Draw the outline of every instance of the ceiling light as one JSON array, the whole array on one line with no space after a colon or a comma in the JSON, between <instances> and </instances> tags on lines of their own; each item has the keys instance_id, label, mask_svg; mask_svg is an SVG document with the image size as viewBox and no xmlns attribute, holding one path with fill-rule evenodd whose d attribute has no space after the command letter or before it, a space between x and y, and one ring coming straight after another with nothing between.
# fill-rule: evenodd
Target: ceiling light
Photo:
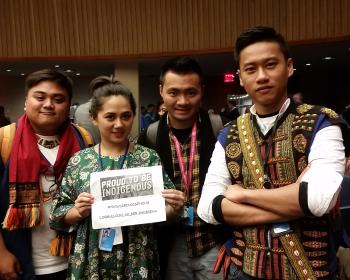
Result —
<instances>
[{"instance_id":1,"label":"ceiling light","mask_svg":"<svg viewBox=\"0 0 350 280\"><path fill-rule=\"evenodd\" d=\"M71 69L67 69L66 71L67 73L71 73L73 71Z\"/></svg>"},{"instance_id":2,"label":"ceiling light","mask_svg":"<svg viewBox=\"0 0 350 280\"><path fill-rule=\"evenodd\" d=\"M61 66L57 64L53 67L58 68Z\"/></svg>"},{"instance_id":3,"label":"ceiling light","mask_svg":"<svg viewBox=\"0 0 350 280\"><path fill-rule=\"evenodd\" d=\"M308 66L311 66L311 63L307 63L304 65Z\"/></svg>"},{"instance_id":4,"label":"ceiling light","mask_svg":"<svg viewBox=\"0 0 350 280\"><path fill-rule=\"evenodd\" d=\"M6 69L6 72L11 72L13 70L9 69Z\"/></svg>"},{"instance_id":5,"label":"ceiling light","mask_svg":"<svg viewBox=\"0 0 350 280\"><path fill-rule=\"evenodd\" d=\"M19 75L24 76L25 76L25 73L22 73Z\"/></svg>"},{"instance_id":6,"label":"ceiling light","mask_svg":"<svg viewBox=\"0 0 350 280\"><path fill-rule=\"evenodd\" d=\"M81 74L80 73L76 73L76 76L80 76Z\"/></svg>"},{"instance_id":7,"label":"ceiling light","mask_svg":"<svg viewBox=\"0 0 350 280\"><path fill-rule=\"evenodd\" d=\"M334 58L330 56L327 56L322 59L324 60L332 60Z\"/></svg>"},{"instance_id":8,"label":"ceiling light","mask_svg":"<svg viewBox=\"0 0 350 280\"><path fill-rule=\"evenodd\" d=\"M294 68L292 69L295 71L298 69Z\"/></svg>"}]
</instances>

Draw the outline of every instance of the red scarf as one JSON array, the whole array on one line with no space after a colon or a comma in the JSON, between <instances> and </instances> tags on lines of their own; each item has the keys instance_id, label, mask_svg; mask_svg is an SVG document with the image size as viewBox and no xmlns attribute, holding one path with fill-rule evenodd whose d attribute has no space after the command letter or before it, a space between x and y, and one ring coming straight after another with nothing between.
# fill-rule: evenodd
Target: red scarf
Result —
<instances>
[{"instance_id":1,"label":"red scarf","mask_svg":"<svg viewBox=\"0 0 350 280\"><path fill-rule=\"evenodd\" d=\"M13 146L11 152L9 166L9 178L10 206L7 212L3 225L3 227L10 230L20 228L29 228L41 225L43 221L40 204L40 175L45 173L51 165L41 153L37 145L37 140L26 114L24 114L18 121L16 133L13 142ZM60 182L70 157L76 152L80 150L80 146L72 127L67 123L64 127L63 131L60 137L60 144L56 160L53 167L56 180Z\"/></svg>"}]
</instances>

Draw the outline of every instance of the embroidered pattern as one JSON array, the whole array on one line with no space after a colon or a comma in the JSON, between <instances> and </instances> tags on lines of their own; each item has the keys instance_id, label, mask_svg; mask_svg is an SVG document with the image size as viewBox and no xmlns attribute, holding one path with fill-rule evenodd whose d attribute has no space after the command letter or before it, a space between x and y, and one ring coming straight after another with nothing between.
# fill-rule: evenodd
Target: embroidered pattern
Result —
<instances>
[{"instance_id":1,"label":"embroidered pattern","mask_svg":"<svg viewBox=\"0 0 350 280\"><path fill-rule=\"evenodd\" d=\"M327 236L328 234L327 232L319 231L303 231L303 234L308 237L317 238L321 238Z\"/></svg>"},{"instance_id":2,"label":"embroidered pattern","mask_svg":"<svg viewBox=\"0 0 350 280\"><path fill-rule=\"evenodd\" d=\"M321 112L325 114L330 118L334 119L339 117L337 113L331 109L323 107L321 108Z\"/></svg>"},{"instance_id":3,"label":"embroidered pattern","mask_svg":"<svg viewBox=\"0 0 350 280\"><path fill-rule=\"evenodd\" d=\"M314 271L315 274L317 278L319 278L324 277L329 275L329 272L325 271Z\"/></svg>"},{"instance_id":4,"label":"embroidered pattern","mask_svg":"<svg viewBox=\"0 0 350 280\"><path fill-rule=\"evenodd\" d=\"M245 246L245 245L244 241L243 241L239 239L235 241L236 244L241 247Z\"/></svg>"},{"instance_id":5,"label":"embroidered pattern","mask_svg":"<svg viewBox=\"0 0 350 280\"><path fill-rule=\"evenodd\" d=\"M233 142L229 144L228 144L226 148L226 152L227 156L233 159L236 159L241 153L241 149L239 144L234 142Z\"/></svg>"},{"instance_id":6,"label":"embroidered pattern","mask_svg":"<svg viewBox=\"0 0 350 280\"><path fill-rule=\"evenodd\" d=\"M322 271L318 271L316 275L323 275L326 271L328 250L328 241L329 237L326 231L328 226L324 219L311 219L306 222L304 217L291 225L298 237L283 241L272 237L272 247L268 248L264 239L266 226L236 228L233 233L235 241L231 250L233 254L232 261L246 273L252 276L270 279L276 278L293 279L315 279L316 272L307 260L311 260L317 268L322 267ZM316 121L319 115L321 107L302 104L297 110L287 115L285 119L277 128L273 143L272 151L268 161L271 179L275 187L281 187L293 183L307 165L307 158L306 154ZM232 176L232 169L242 181L244 188L258 189L262 184L259 179L263 174L261 154L266 146L266 140L259 135L254 125L249 118L249 114L238 118L235 132L229 132L233 137L227 141L238 145L234 152L240 150L238 157L232 160L233 152L228 156L226 148L226 161ZM273 276L267 265L263 265L264 260L269 251L273 260ZM287 250L283 243L287 241L292 242L294 247L297 242L299 247L289 252L281 253L282 250ZM287 254L292 254L299 259L291 267L291 262L287 258ZM238 129L240 131L238 140L237 135ZM296 270L298 275L294 275ZM235 163L230 165L231 161Z\"/></svg>"},{"instance_id":7,"label":"embroidered pattern","mask_svg":"<svg viewBox=\"0 0 350 280\"><path fill-rule=\"evenodd\" d=\"M314 249L319 249L327 247L328 244L325 242L311 241L307 241L309 242L303 242L303 246L306 247Z\"/></svg>"},{"instance_id":8,"label":"embroidered pattern","mask_svg":"<svg viewBox=\"0 0 350 280\"><path fill-rule=\"evenodd\" d=\"M232 248L232 250L233 254L241 257L243 256L243 252L237 248Z\"/></svg>"},{"instance_id":9,"label":"embroidered pattern","mask_svg":"<svg viewBox=\"0 0 350 280\"><path fill-rule=\"evenodd\" d=\"M247 248L256 250L261 251L265 251L270 250L272 252L281 254L285 253L285 252L283 248L270 248L262 246L259 244L247 244L246 246Z\"/></svg>"},{"instance_id":10,"label":"embroidered pattern","mask_svg":"<svg viewBox=\"0 0 350 280\"><path fill-rule=\"evenodd\" d=\"M234 257L231 258L231 259L234 264L240 267L242 266L242 262L236 258Z\"/></svg>"},{"instance_id":11,"label":"embroidered pattern","mask_svg":"<svg viewBox=\"0 0 350 280\"><path fill-rule=\"evenodd\" d=\"M304 135L302 134L298 134L294 137L293 142L293 146L297 151L301 153L305 153L307 144L307 141Z\"/></svg>"},{"instance_id":12,"label":"embroidered pattern","mask_svg":"<svg viewBox=\"0 0 350 280\"><path fill-rule=\"evenodd\" d=\"M299 241L295 236L294 234L287 234L280 237L281 241L284 246L285 252L294 269L296 274L297 274L299 279L308 279L306 280L316 279L313 273L313 271L309 264L306 262L308 261L305 257L305 253L303 248ZM290 246L285 246L287 244Z\"/></svg>"},{"instance_id":13,"label":"embroidered pattern","mask_svg":"<svg viewBox=\"0 0 350 280\"><path fill-rule=\"evenodd\" d=\"M308 104L301 104L303 105L299 105L296 109L299 114L303 114L309 111L313 108L313 106Z\"/></svg>"},{"instance_id":14,"label":"embroidered pattern","mask_svg":"<svg viewBox=\"0 0 350 280\"><path fill-rule=\"evenodd\" d=\"M306 251L305 253L307 257L319 257L327 255L327 252L325 251L314 251L308 252Z\"/></svg>"},{"instance_id":15,"label":"embroidered pattern","mask_svg":"<svg viewBox=\"0 0 350 280\"><path fill-rule=\"evenodd\" d=\"M327 263L326 261L314 260L309 260L310 263L312 267L317 268L321 267L327 264Z\"/></svg>"},{"instance_id":16,"label":"embroidered pattern","mask_svg":"<svg viewBox=\"0 0 350 280\"><path fill-rule=\"evenodd\" d=\"M228 168L234 179L238 179L240 175L240 169L241 171L239 164L236 162L233 161L228 163Z\"/></svg>"},{"instance_id":17,"label":"embroidered pattern","mask_svg":"<svg viewBox=\"0 0 350 280\"><path fill-rule=\"evenodd\" d=\"M297 163L298 169L300 173L307 167L307 160L305 155L303 156L299 159Z\"/></svg>"}]
</instances>

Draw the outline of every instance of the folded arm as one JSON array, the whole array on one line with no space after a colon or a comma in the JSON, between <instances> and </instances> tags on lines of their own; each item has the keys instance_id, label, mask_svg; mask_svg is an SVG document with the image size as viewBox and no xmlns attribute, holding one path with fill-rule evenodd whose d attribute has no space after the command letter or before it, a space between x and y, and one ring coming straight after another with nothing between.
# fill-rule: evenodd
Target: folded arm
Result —
<instances>
[{"instance_id":1,"label":"folded arm","mask_svg":"<svg viewBox=\"0 0 350 280\"><path fill-rule=\"evenodd\" d=\"M260 210L265 214L270 213L272 220L268 220L264 222L275 222L274 218L275 214L280 219L286 221L298 218L304 215L303 211L299 203L299 182L281 188L273 189L245 189L238 185L230 185L225 193L225 198L237 204L250 206Z\"/></svg>"},{"instance_id":2,"label":"folded arm","mask_svg":"<svg viewBox=\"0 0 350 280\"><path fill-rule=\"evenodd\" d=\"M224 222L230 225L243 226L251 226L255 225L292 220L293 217L283 214L279 214L257 207L250 205L240 203L236 203L224 198L221 202L221 209Z\"/></svg>"},{"instance_id":3,"label":"folded arm","mask_svg":"<svg viewBox=\"0 0 350 280\"><path fill-rule=\"evenodd\" d=\"M296 183L281 188L271 189L244 189L236 185L229 187L232 184L230 175L226 165L225 152L221 143L217 141L212 157L203 189L198 209L199 216L208 223L217 224L224 222L235 225L245 225L275 222L293 220L306 214L318 216L321 216L330 211L336 202L340 187L344 170L345 159L343 142L339 126L329 126L320 130L316 135L313 143L311 147L308 159L310 166L306 173L301 176ZM218 208L213 206L213 202L219 195L223 195L227 198L221 200L220 209L223 220L218 219L218 215L212 211Z\"/></svg>"}]
</instances>

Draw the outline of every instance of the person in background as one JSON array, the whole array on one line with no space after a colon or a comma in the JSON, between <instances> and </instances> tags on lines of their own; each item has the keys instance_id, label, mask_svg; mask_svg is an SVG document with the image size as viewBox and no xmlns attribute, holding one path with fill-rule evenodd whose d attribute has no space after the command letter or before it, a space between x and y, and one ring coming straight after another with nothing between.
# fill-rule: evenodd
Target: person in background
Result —
<instances>
[{"instance_id":1,"label":"person in background","mask_svg":"<svg viewBox=\"0 0 350 280\"><path fill-rule=\"evenodd\" d=\"M140 111L140 130L141 132L146 128L145 123L145 119L144 117L146 113L146 108L143 106L141 106Z\"/></svg>"},{"instance_id":2,"label":"person in background","mask_svg":"<svg viewBox=\"0 0 350 280\"><path fill-rule=\"evenodd\" d=\"M68 264L68 255L60 254L60 247L55 251L51 244L56 240L57 232L49 228L49 213L53 196L59 187L65 169L69 159L73 154L82 148L83 138L79 131L70 122L69 113L72 96L72 81L65 73L55 70L45 69L29 74L26 79L25 98L25 113L18 119L13 138L8 139L12 145L10 156L6 160L6 155L1 151L2 159L0 163L1 192L0 199L0 218L3 222L0 231L0 279L22 279L55 280L66 279L66 271Z\"/></svg>"},{"instance_id":3,"label":"person in background","mask_svg":"<svg viewBox=\"0 0 350 280\"><path fill-rule=\"evenodd\" d=\"M4 106L0 105L0 127L6 126L6 125L10 124L10 121L8 117L7 118L5 114L5 110Z\"/></svg>"},{"instance_id":4,"label":"person in background","mask_svg":"<svg viewBox=\"0 0 350 280\"><path fill-rule=\"evenodd\" d=\"M75 123L75 112L79 105L79 103L78 102L74 102L70 107L70 119L72 123Z\"/></svg>"},{"instance_id":5,"label":"person in background","mask_svg":"<svg viewBox=\"0 0 350 280\"><path fill-rule=\"evenodd\" d=\"M153 225L146 222L140 225L121 227L122 242L114 242L111 251L106 251L99 246L99 234L109 235L103 230L93 230L91 223L91 206L95 199L90 193L90 173L107 170L154 166L161 164L159 157L155 151L137 144L130 143L128 137L132 127L136 112L136 103L129 89L119 82L110 77L101 76L94 79L90 85L92 97L90 111L93 122L98 128L101 136L101 143L93 147L81 151L73 156L69 162L58 195L54 200L51 212L51 227L61 230L68 230L72 228L75 230L75 237L68 268L68 279L159 279L159 269L157 249L153 231ZM180 214L183 207L185 198L182 192L176 190L167 175L163 172L163 178L166 190L162 191L166 202L167 219Z\"/></svg>"},{"instance_id":6,"label":"person in background","mask_svg":"<svg viewBox=\"0 0 350 280\"><path fill-rule=\"evenodd\" d=\"M154 104L150 104L147 106L147 110L144 116L144 125L146 129L151 123L152 123L156 121L156 115L155 106Z\"/></svg>"},{"instance_id":7,"label":"person in background","mask_svg":"<svg viewBox=\"0 0 350 280\"><path fill-rule=\"evenodd\" d=\"M230 121L234 120L238 118L240 114L238 110L236 101L234 100L228 100L227 102L228 108L221 112L221 115L225 117Z\"/></svg>"},{"instance_id":8,"label":"person in background","mask_svg":"<svg viewBox=\"0 0 350 280\"><path fill-rule=\"evenodd\" d=\"M160 94L168 111L157 122L152 124L139 137L139 143L155 149L160 156L164 167L177 189L186 194L186 212L183 219L171 224L163 224L158 227L158 242L160 250L161 269L163 279L171 280L176 279L222 279L221 275L213 275L212 270L218 249L214 235L214 227L202 221L198 216L196 210L213 148L216 140L216 134L222 126L222 121L219 115L210 115L200 107L203 95L203 76L201 68L195 60L187 57L177 57L167 61L163 66L160 76Z\"/></svg>"},{"instance_id":9,"label":"person in background","mask_svg":"<svg viewBox=\"0 0 350 280\"><path fill-rule=\"evenodd\" d=\"M298 104L302 104L303 102L303 94L300 92L296 92L292 94L292 98L294 101L295 102Z\"/></svg>"},{"instance_id":10,"label":"person in background","mask_svg":"<svg viewBox=\"0 0 350 280\"><path fill-rule=\"evenodd\" d=\"M93 137L94 143L99 143L100 141L100 135L97 127L93 125L93 123L90 117L90 112L89 112L91 104L91 98L89 101L78 106L76 110L75 111L75 123L82 127L83 127L88 130L92 137Z\"/></svg>"},{"instance_id":11,"label":"person in background","mask_svg":"<svg viewBox=\"0 0 350 280\"><path fill-rule=\"evenodd\" d=\"M156 120L157 122L160 118L160 117L164 115L167 111L166 107L163 100L161 99L157 104L156 109L157 113Z\"/></svg>"},{"instance_id":12,"label":"person in background","mask_svg":"<svg viewBox=\"0 0 350 280\"><path fill-rule=\"evenodd\" d=\"M230 254L226 257L232 264L234 279L336 279L336 261L333 234L330 220L334 216L329 214L336 205L343 178L345 160L342 134L338 115L330 109L306 104L296 104L289 99L287 93L288 78L293 74L293 62L289 53L287 44L283 37L270 27L253 27L242 33L237 39L235 49L235 57L239 67L240 83L251 97L254 105L250 108L250 112L240 117L222 131L216 144L206 178L198 208L199 216L207 222L214 224L227 224L232 226L232 242L227 244Z\"/></svg>"}]
</instances>

